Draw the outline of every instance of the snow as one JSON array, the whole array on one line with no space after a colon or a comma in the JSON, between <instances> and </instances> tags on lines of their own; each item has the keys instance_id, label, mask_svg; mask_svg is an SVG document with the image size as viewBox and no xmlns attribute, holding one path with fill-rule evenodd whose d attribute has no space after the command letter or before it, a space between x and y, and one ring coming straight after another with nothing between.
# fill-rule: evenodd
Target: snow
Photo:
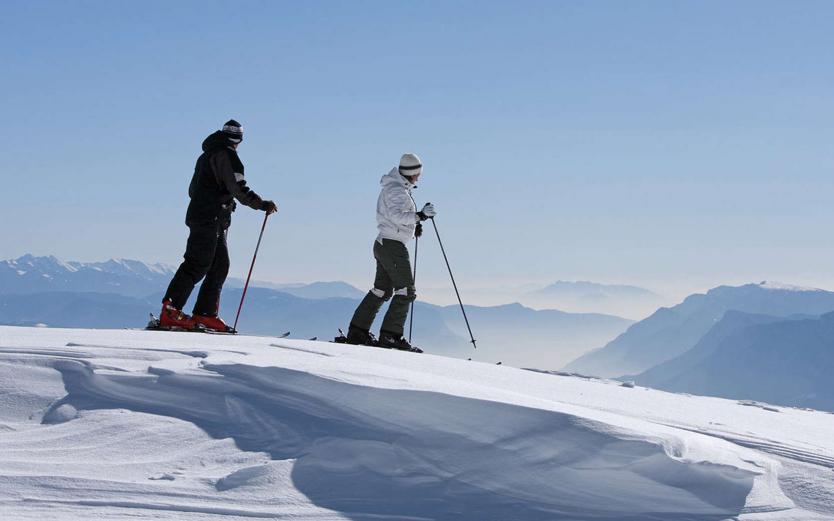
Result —
<instances>
[{"instance_id":1,"label":"snow","mask_svg":"<svg viewBox=\"0 0 834 521\"><path fill-rule=\"evenodd\" d=\"M834 414L621 386L620 382L550 374L448 358L302 340L117 330L77 330L0 327L0 519L241 519L402 520L406 519L537 520L834 520Z\"/></svg>"},{"instance_id":2,"label":"snow","mask_svg":"<svg viewBox=\"0 0 834 521\"><path fill-rule=\"evenodd\" d=\"M171 275L176 267L161 263L146 263L141 261L119 258L112 258L102 263L91 263L86 265L94 268L102 266L115 269L110 271L117 271L121 270L133 273L143 274L144 273L152 273L160 275Z\"/></svg>"},{"instance_id":3,"label":"snow","mask_svg":"<svg viewBox=\"0 0 834 521\"><path fill-rule=\"evenodd\" d=\"M50 256L50 259L54 261L57 265L69 272L77 272L78 268L71 263L61 260L53 256Z\"/></svg>"},{"instance_id":4,"label":"snow","mask_svg":"<svg viewBox=\"0 0 834 521\"><path fill-rule=\"evenodd\" d=\"M785 291L808 292L814 292L825 291L818 288L809 287L805 287L772 281L762 281L759 286L766 289L780 290Z\"/></svg>"},{"instance_id":5,"label":"snow","mask_svg":"<svg viewBox=\"0 0 834 521\"><path fill-rule=\"evenodd\" d=\"M121 274L128 273L141 276L151 275L164 276L170 275L175 271L175 267L162 263L147 263L139 261L126 259L113 259L103 262L86 263L75 261L65 261L54 256L47 256L37 257L31 254L27 254L15 259L0 261L2 265L15 270L20 276L31 270L40 271L51 276L58 276L90 270L115 274Z\"/></svg>"},{"instance_id":6,"label":"snow","mask_svg":"<svg viewBox=\"0 0 834 521\"><path fill-rule=\"evenodd\" d=\"M59 270L74 272L78 271L77 267L70 262L66 262L52 255L41 257L37 257L31 254L27 254L10 261L12 265L17 265L22 264L34 268L56 268Z\"/></svg>"}]
</instances>

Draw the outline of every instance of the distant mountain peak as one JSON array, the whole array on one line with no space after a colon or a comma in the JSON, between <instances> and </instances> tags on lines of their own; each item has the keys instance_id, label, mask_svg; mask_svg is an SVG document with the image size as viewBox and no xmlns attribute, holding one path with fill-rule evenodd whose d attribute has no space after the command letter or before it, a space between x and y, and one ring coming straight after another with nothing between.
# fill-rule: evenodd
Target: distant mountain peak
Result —
<instances>
[{"instance_id":1,"label":"distant mountain peak","mask_svg":"<svg viewBox=\"0 0 834 521\"><path fill-rule=\"evenodd\" d=\"M142 297L157 291L159 287L168 284L174 268L163 264L148 264L140 261L124 259L111 259L107 261L89 263L73 261L65 261L53 255L45 256L38 256L28 253L15 259L0 261L0 294L14 293L23 294L60 291L65 292L88 292L115 293L129 296Z\"/></svg>"},{"instance_id":2,"label":"distant mountain peak","mask_svg":"<svg viewBox=\"0 0 834 521\"><path fill-rule=\"evenodd\" d=\"M697 293L689 296L685 301L690 300L698 300L704 298L710 298L741 297L745 295L751 295L759 293L778 293L782 292L788 294L811 293L822 294L829 293L825 290L817 288L800 286L774 281L763 281L756 283L749 283L735 286L733 285L721 285L708 290L705 294Z\"/></svg>"},{"instance_id":3,"label":"distant mountain peak","mask_svg":"<svg viewBox=\"0 0 834 521\"><path fill-rule=\"evenodd\" d=\"M176 267L162 263L146 263L138 260L119 258L112 258L106 261L95 263L89 263L85 265L94 268L98 268L110 271L119 271L140 274L146 274L151 273L161 275L171 275L174 271Z\"/></svg>"},{"instance_id":4,"label":"distant mountain peak","mask_svg":"<svg viewBox=\"0 0 834 521\"><path fill-rule=\"evenodd\" d=\"M533 292L530 294L570 294L575 295L582 294L586 295L615 296L627 295L630 296L652 296L657 297L658 295L647 289L638 286L618 284L606 284L583 280L579 281L557 280L557 281Z\"/></svg>"},{"instance_id":5,"label":"distant mountain peak","mask_svg":"<svg viewBox=\"0 0 834 521\"><path fill-rule=\"evenodd\" d=\"M787 284L776 281L762 281L757 285L765 289L769 289L785 291L803 291L814 292L825 291L818 288L800 286Z\"/></svg>"},{"instance_id":6,"label":"distant mountain peak","mask_svg":"<svg viewBox=\"0 0 834 521\"><path fill-rule=\"evenodd\" d=\"M77 271L77 268L70 263L64 261L52 255L46 256L38 256L28 253L14 259L3 261L7 266L14 267L21 270L34 269L56 271L64 270L71 272Z\"/></svg>"},{"instance_id":7,"label":"distant mountain peak","mask_svg":"<svg viewBox=\"0 0 834 521\"><path fill-rule=\"evenodd\" d=\"M566 366L566 370L602 376L617 376L638 374L688 351L714 326L731 311L746 313L752 315L768 315L786 319L801 316L816 316L834 311L834 292L765 281L737 286L720 286L711 289L704 294L692 294L681 303L668 309L661 309L646 319L633 325L628 331L602 348L587 354ZM733 320L741 315L729 315Z\"/></svg>"}]
</instances>

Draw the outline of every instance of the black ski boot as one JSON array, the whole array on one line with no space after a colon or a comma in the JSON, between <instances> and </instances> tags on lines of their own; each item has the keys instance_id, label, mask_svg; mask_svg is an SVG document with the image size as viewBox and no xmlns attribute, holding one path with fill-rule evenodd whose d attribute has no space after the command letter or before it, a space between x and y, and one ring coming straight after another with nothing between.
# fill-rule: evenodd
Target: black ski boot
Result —
<instances>
[{"instance_id":1,"label":"black ski boot","mask_svg":"<svg viewBox=\"0 0 834 521\"><path fill-rule=\"evenodd\" d=\"M377 340L371 332L367 331L350 325L347 335L342 335L336 338L336 343L344 343L356 345L377 346L378 344Z\"/></svg>"},{"instance_id":2,"label":"black ski boot","mask_svg":"<svg viewBox=\"0 0 834 521\"><path fill-rule=\"evenodd\" d=\"M403 336L381 331L380 334L380 338L378 343L379 347L387 348L419 353L423 352L422 350L410 344Z\"/></svg>"}]
</instances>

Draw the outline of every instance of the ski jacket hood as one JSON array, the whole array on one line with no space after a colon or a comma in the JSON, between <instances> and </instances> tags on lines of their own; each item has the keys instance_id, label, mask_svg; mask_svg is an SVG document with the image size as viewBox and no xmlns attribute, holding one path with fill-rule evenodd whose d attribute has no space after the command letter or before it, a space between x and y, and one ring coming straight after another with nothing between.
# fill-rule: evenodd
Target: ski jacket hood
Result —
<instances>
[{"instance_id":1,"label":"ski jacket hood","mask_svg":"<svg viewBox=\"0 0 834 521\"><path fill-rule=\"evenodd\" d=\"M418 221L416 205L411 194L411 190L417 187L400 174L398 168L396 167L380 179L381 191L377 203L377 225L379 232L377 240L388 239L396 240L406 245L414 236L414 232Z\"/></svg>"},{"instance_id":2,"label":"ski jacket hood","mask_svg":"<svg viewBox=\"0 0 834 521\"><path fill-rule=\"evenodd\" d=\"M203 152L209 152L221 148L226 148L224 147L233 148L234 143L229 139L228 134L221 131L216 131L205 138L202 144L202 148Z\"/></svg>"}]
</instances>

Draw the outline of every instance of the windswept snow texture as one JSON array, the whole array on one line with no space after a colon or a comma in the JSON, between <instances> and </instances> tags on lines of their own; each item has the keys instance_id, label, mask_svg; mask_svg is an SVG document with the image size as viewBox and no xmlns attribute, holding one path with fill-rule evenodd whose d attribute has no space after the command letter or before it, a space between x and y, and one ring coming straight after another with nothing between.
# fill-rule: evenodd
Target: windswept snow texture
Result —
<instances>
[{"instance_id":1,"label":"windswept snow texture","mask_svg":"<svg viewBox=\"0 0 834 521\"><path fill-rule=\"evenodd\" d=\"M834 519L834 415L619 386L619 382L568 377L439 357L309 341L132 331L97 331L0 327L0 519L131 519L570 520L781 520Z\"/></svg>"}]
</instances>

